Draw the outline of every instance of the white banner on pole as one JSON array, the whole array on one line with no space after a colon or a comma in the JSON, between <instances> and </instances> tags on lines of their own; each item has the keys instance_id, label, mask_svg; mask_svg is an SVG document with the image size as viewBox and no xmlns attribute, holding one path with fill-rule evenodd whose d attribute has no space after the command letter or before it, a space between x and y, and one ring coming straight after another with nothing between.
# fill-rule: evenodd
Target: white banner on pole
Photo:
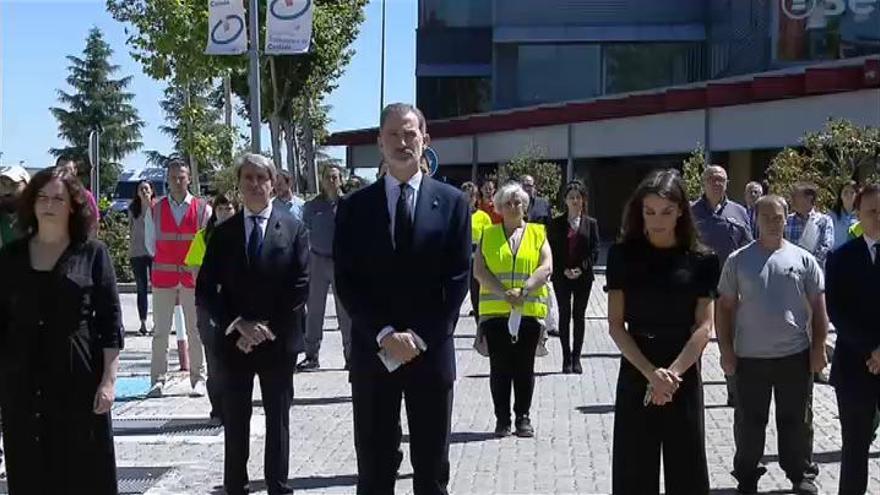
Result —
<instances>
[{"instance_id":1,"label":"white banner on pole","mask_svg":"<svg viewBox=\"0 0 880 495\"><path fill-rule=\"evenodd\" d=\"M209 27L208 40L205 53L211 55L237 55L247 52L248 41L243 0L208 0L209 8Z\"/></svg>"},{"instance_id":2,"label":"white banner on pole","mask_svg":"<svg viewBox=\"0 0 880 495\"><path fill-rule=\"evenodd\" d=\"M307 53L309 49L312 30L313 12L313 0L267 0L268 6L266 15L267 19L267 24L265 54L273 55L286 55Z\"/></svg>"}]
</instances>

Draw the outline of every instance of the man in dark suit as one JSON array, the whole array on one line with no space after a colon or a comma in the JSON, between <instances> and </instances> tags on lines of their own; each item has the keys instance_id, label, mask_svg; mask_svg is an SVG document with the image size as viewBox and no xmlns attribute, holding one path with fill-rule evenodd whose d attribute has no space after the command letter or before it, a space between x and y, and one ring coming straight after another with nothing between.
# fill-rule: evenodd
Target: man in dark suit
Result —
<instances>
[{"instance_id":1,"label":"man in dark suit","mask_svg":"<svg viewBox=\"0 0 880 495\"><path fill-rule=\"evenodd\" d=\"M874 419L880 400L880 307L877 303L880 299L880 186L875 184L864 187L856 196L855 206L865 233L860 237L849 241L830 254L826 263L826 294L829 313L838 335L832 363L830 381L836 392L843 439L839 493L845 495L864 494L867 487L869 449L875 428Z\"/></svg>"},{"instance_id":2,"label":"man in dark suit","mask_svg":"<svg viewBox=\"0 0 880 495\"><path fill-rule=\"evenodd\" d=\"M460 191L423 175L418 166L429 140L423 113L409 104L391 104L382 111L378 144L388 171L379 181L342 199L338 205L334 252L337 294L352 318L351 380L358 473L357 494L392 494L401 457L400 397L405 398L409 428L414 490L417 495L446 494L449 475L448 452L455 366L453 334L461 306L468 289L471 241L468 200ZM396 370L392 363L402 363Z\"/></svg>"},{"instance_id":3,"label":"man in dark suit","mask_svg":"<svg viewBox=\"0 0 880 495\"><path fill-rule=\"evenodd\" d=\"M266 419L266 450L264 471L268 494L293 493L287 484L289 456L289 412L293 397L293 369L297 355L303 348L302 310L308 293L308 238L303 224L282 208L273 208L271 197L276 170L271 160L260 155L245 154L238 167L238 179L243 198L243 210L217 227L209 242L197 282L197 304L207 309L215 325L218 357L224 367L223 388L223 412L225 435L224 487L229 495L247 494L247 463L250 441L249 430L254 376L259 376Z\"/></svg>"},{"instance_id":4,"label":"man in dark suit","mask_svg":"<svg viewBox=\"0 0 880 495\"><path fill-rule=\"evenodd\" d=\"M523 175L520 179L520 183L530 198L529 207L527 214L527 221L531 223L537 223L547 226L552 219L553 215L551 206L547 199L538 196L535 184L535 179L530 175Z\"/></svg>"}]
</instances>

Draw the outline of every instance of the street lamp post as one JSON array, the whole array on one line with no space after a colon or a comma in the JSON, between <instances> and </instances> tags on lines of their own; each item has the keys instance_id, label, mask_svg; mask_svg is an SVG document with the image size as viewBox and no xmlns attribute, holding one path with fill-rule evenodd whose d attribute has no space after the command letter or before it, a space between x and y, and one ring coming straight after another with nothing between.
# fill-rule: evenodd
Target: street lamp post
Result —
<instances>
[{"instance_id":1,"label":"street lamp post","mask_svg":"<svg viewBox=\"0 0 880 495\"><path fill-rule=\"evenodd\" d=\"M249 21L250 51L249 49L250 65L249 89L250 95L251 141L251 151L254 153L261 153L261 109L260 102L261 98L259 40L259 11L258 6L259 0L250 0Z\"/></svg>"}]
</instances>

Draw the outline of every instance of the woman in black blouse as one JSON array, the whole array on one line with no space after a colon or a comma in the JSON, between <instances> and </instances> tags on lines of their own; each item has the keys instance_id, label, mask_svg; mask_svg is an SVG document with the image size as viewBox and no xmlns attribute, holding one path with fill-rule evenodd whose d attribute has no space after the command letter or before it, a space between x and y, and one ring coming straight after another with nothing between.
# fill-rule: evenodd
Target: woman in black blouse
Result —
<instances>
[{"instance_id":1,"label":"woman in black blouse","mask_svg":"<svg viewBox=\"0 0 880 495\"><path fill-rule=\"evenodd\" d=\"M0 285L0 402L2 406L9 493L84 493L102 495L118 493L110 411L115 395L115 382L123 336L114 269L106 245L88 237L94 221L81 184L73 175L56 169L46 169L35 175L22 196L19 218L27 234L25 238L7 246L0 252L0 271L6 281Z\"/></svg>"},{"instance_id":2,"label":"woman in black blouse","mask_svg":"<svg viewBox=\"0 0 880 495\"><path fill-rule=\"evenodd\" d=\"M699 366L701 353L711 337L714 299L720 271L718 258L698 243L687 197L677 170L666 170L653 173L642 182L629 201L624 214L622 240L610 248L607 266L608 318L610 334L622 353L616 395L613 452L613 494L659 494L659 470L661 448L663 453L665 492L679 495L708 494L709 486L705 447L702 387Z\"/></svg>"},{"instance_id":3,"label":"woman in black blouse","mask_svg":"<svg viewBox=\"0 0 880 495\"><path fill-rule=\"evenodd\" d=\"M594 278L593 267L598 257L599 245L598 225L595 219L587 215L587 194L585 186L579 181L573 181L565 186L564 195L567 213L554 218L548 226L548 238L551 248L554 262L552 280L559 309L559 328L563 359L563 373L582 373L580 359L585 331L585 314L589 299ZM570 330L572 318L574 322L573 347L570 342Z\"/></svg>"}]
</instances>

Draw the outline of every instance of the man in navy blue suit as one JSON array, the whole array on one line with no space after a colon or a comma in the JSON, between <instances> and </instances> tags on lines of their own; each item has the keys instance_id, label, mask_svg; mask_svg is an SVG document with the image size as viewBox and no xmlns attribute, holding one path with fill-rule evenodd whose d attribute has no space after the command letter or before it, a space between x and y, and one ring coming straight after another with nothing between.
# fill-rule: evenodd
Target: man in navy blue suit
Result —
<instances>
[{"instance_id":1,"label":"man in navy blue suit","mask_svg":"<svg viewBox=\"0 0 880 495\"><path fill-rule=\"evenodd\" d=\"M866 185L857 195L855 205L865 234L846 243L830 254L826 264L826 294L829 313L838 335L832 363L830 381L836 392L843 439L839 495L864 494L867 487L869 450L875 428L874 419L880 400L880 307L877 303L880 299L880 185Z\"/></svg>"},{"instance_id":2,"label":"man in navy blue suit","mask_svg":"<svg viewBox=\"0 0 880 495\"><path fill-rule=\"evenodd\" d=\"M402 434L400 420L401 398L405 400L409 429L414 491L416 495L446 494L449 477L448 451L455 370L453 333L469 283L470 216L467 198L459 190L429 178L420 171L420 161L429 142L424 115L410 104L391 104L381 113L378 143L387 172L379 181L346 197L338 204L334 248L336 291L352 319L351 374L355 442L358 464L358 494L392 494L402 456L400 446Z\"/></svg>"}]
</instances>

